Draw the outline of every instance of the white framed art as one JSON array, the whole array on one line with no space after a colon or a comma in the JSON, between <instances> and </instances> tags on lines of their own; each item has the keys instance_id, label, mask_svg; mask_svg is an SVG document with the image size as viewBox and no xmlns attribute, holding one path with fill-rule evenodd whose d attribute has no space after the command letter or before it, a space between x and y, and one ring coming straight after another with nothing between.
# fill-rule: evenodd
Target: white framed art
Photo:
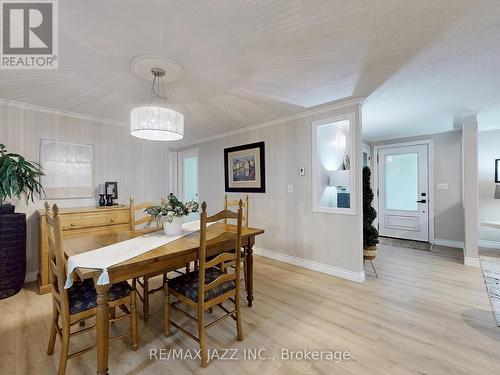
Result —
<instances>
[{"instance_id":1,"label":"white framed art","mask_svg":"<svg viewBox=\"0 0 500 375\"><path fill-rule=\"evenodd\" d=\"M93 182L94 166L94 158L93 145L89 144L79 144L48 140L40 140L40 163L43 167L44 175L40 177L40 182L45 189L45 199L63 199L90 198L94 197L94 186Z\"/></svg>"}]
</instances>

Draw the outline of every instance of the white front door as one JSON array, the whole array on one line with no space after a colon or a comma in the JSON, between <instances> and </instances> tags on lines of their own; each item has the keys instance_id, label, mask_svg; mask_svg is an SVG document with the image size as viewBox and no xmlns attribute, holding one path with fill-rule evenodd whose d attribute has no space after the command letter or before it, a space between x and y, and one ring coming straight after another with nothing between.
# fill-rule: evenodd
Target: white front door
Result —
<instances>
[{"instance_id":1,"label":"white front door","mask_svg":"<svg viewBox=\"0 0 500 375\"><path fill-rule=\"evenodd\" d=\"M379 214L379 231L382 236L429 242L429 203L428 148L427 144L379 148L378 153Z\"/></svg>"}]
</instances>

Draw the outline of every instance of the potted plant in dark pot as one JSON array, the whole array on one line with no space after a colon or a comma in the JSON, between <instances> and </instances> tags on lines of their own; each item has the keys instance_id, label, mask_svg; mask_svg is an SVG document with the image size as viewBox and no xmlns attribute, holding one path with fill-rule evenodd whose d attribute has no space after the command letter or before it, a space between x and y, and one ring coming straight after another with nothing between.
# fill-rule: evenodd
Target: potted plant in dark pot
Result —
<instances>
[{"instance_id":1,"label":"potted plant in dark pot","mask_svg":"<svg viewBox=\"0 0 500 375\"><path fill-rule=\"evenodd\" d=\"M370 183L371 175L370 167L365 166L363 169L363 249L363 260L369 260L377 277L378 275L372 261L377 256L377 246L379 234L373 223L377 215L376 210L373 208L372 203L374 196Z\"/></svg>"},{"instance_id":2,"label":"potted plant in dark pot","mask_svg":"<svg viewBox=\"0 0 500 375\"><path fill-rule=\"evenodd\" d=\"M26 213L15 213L15 206L9 202L13 199L19 199L24 195L27 204L29 200L33 201L34 193L42 193L43 189L39 182L39 176L43 175L41 166L36 163L27 161L24 157L18 154L8 152L3 144L0 144L0 299L9 297L17 293L23 286L26 270Z\"/></svg>"}]
</instances>

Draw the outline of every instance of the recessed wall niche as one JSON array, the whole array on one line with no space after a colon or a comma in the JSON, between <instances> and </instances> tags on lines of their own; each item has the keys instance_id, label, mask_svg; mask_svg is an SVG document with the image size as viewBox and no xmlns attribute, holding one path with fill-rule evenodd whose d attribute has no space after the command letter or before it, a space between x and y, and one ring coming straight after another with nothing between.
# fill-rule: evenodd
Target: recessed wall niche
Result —
<instances>
[{"instance_id":1,"label":"recessed wall niche","mask_svg":"<svg viewBox=\"0 0 500 375\"><path fill-rule=\"evenodd\" d=\"M353 113L343 116L317 121L312 124L313 154L313 172L312 176L313 198L313 211L318 212L344 214L355 214L355 177L353 154L354 145L353 136Z\"/></svg>"}]
</instances>

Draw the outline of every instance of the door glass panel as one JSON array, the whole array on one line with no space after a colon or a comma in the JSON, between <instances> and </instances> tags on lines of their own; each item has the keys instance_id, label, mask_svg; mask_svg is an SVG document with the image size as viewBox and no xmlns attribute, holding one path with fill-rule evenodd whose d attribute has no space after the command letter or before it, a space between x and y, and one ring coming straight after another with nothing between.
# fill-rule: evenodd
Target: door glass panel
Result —
<instances>
[{"instance_id":1,"label":"door glass panel","mask_svg":"<svg viewBox=\"0 0 500 375\"><path fill-rule=\"evenodd\" d=\"M184 159L184 201L197 200L198 190L197 192L198 184L197 161L197 157L189 157Z\"/></svg>"},{"instance_id":2,"label":"door glass panel","mask_svg":"<svg viewBox=\"0 0 500 375\"><path fill-rule=\"evenodd\" d=\"M418 211L418 208L418 178L418 157L417 153L402 154L387 155L385 159L385 209L390 210Z\"/></svg>"},{"instance_id":3,"label":"door glass panel","mask_svg":"<svg viewBox=\"0 0 500 375\"><path fill-rule=\"evenodd\" d=\"M197 166L198 168L197 156L192 156L184 158L183 175L183 185L184 189L183 194L183 198L184 202L193 200L198 201L198 175ZM192 213L185 217L184 221L187 222L193 221L198 219L199 217L198 213Z\"/></svg>"}]
</instances>

